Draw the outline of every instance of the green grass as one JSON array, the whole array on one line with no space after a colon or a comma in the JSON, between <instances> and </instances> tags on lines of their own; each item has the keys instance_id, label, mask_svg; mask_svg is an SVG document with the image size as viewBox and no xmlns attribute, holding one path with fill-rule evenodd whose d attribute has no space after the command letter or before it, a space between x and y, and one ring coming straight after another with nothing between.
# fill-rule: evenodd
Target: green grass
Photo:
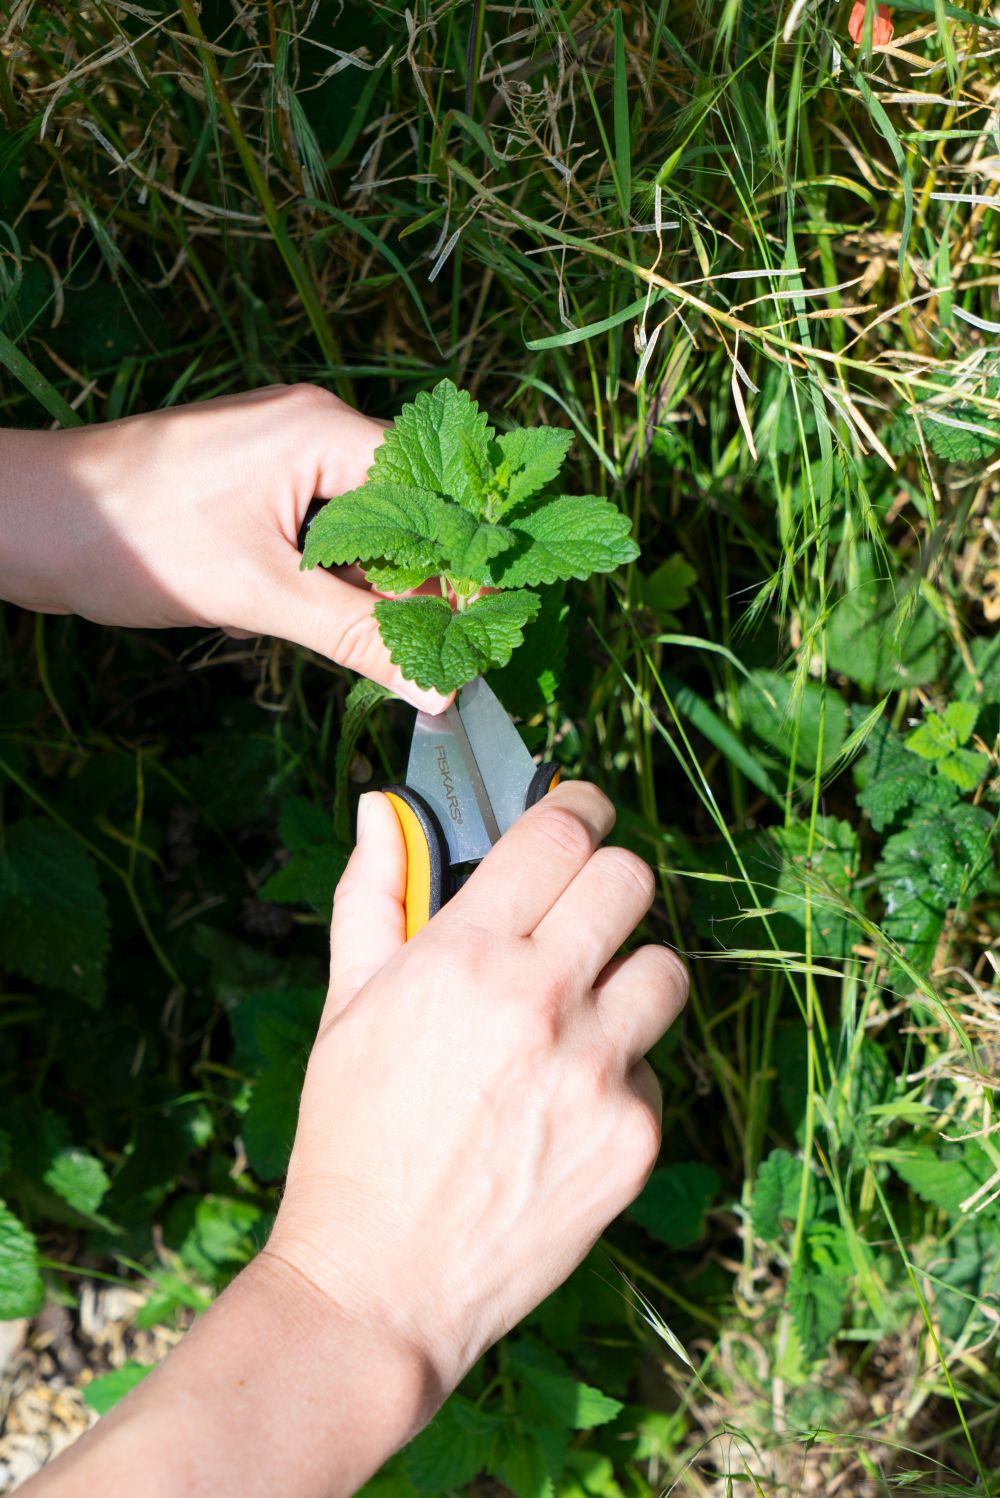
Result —
<instances>
[{"instance_id":1,"label":"green grass","mask_svg":"<svg viewBox=\"0 0 1000 1498\"><path fill-rule=\"evenodd\" d=\"M611 497L633 517L642 559L609 581L569 587L565 660L552 616L546 693L523 671L504 683L535 737L616 799L620 837L657 865L661 892L645 933L691 954L691 1006L654 1058L666 1091L663 1171L641 1209L612 1227L600 1258L532 1320L529 1335L625 1410L549 1453L559 1496L677 1491L988 1493L1000 1488L993 1338L1000 1273L1000 1215L992 1181L999 883L992 853L1000 676L988 604L997 554L1000 373L996 368L995 21L942 3L895 6L896 53L870 55L847 39L848 6L483 4L366 6L319 3L131 9L108 3L35 7L4 38L0 60L0 385L8 425L101 420L275 381L316 380L380 416L448 374L499 421L573 426L572 487ZM403 769L408 712L355 697L336 670L284 647L122 633L7 612L0 739L3 860L27 818L46 818L90 860L95 944L109 921L108 978L92 1004L14 969L0 995L0 1024L13 1046L0 1065L0 1124L16 1143L0 1192L38 1236L51 1293L73 1294L81 1256L110 1273L153 1274L151 1313L168 1316L224 1282L264 1233L285 1140L263 1099L296 1075L254 1027L271 1002L309 1025L324 949L322 893L338 865L355 789ZM491 1418L492 1466L519 1493L544 1494L545 1474L512 1461L516 1419L539 1420L519 1344L486 1360L463 1393ZM968 742L980 773L964 790L904 740L921 720L959 700L978 708ZM476 1491L476 1478L398 1462L378 1491ZM71 1143L105 1172L64 1192L43 1183Z\"/></svg>"}]
</instances>

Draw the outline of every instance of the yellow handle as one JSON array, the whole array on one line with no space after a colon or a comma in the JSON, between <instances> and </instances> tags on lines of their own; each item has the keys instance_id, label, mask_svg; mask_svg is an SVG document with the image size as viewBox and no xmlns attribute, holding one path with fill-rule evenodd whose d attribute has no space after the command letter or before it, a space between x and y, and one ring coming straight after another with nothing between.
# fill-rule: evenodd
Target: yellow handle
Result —
<instances>
[{"instance_id":1,"label":"yellow handle","mask_svg":"<svg viewBox=\"0 0 1000 1498\"><path fill-rule=\"evenodd\" d=\"M413 806L396 791L386 791L386 796L396 813L402 829L407 854L407 872L405 898L406 939L408 940L427 923L431 914L431 857L426 835Z\"/></svg>"}]
</instances>

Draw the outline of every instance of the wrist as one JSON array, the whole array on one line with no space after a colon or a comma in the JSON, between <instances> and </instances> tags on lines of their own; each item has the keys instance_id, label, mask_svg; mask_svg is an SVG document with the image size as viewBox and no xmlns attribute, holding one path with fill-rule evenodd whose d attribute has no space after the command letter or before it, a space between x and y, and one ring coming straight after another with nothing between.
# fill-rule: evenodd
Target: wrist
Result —
<instances>
[{"instance_id":1,"label":"wrist","mask_svg":"<svg viewBox=\"0 0 1000 1498\"><path fill-rule=\"evenodd\" d=\"M288 1273L310 1286L335 1315L361 1326L377 1326L388 1343L422 1368L431 1399L425 1418L455 1389L491 1338L478 1336L479 1310L456 1282L443 1286L422 1260L419 1243L409 1242L401 1254L394 1226L381 1222L370 1209L355 1217L342 1203L336 1214L337 1228L331 1232L328 1215L319 1220L308 1211L294 1212L295 1200L290 1185L267 1246L261 1256L280 1263Z\"/></svg>"},{"instance_id":2,"label":"wrist","mask_svg":"<svg viewBox=\"0 0 1000 1498\"><path fill-rule=\"evenodd\" d=\"M0 596L32 610L57 613L72 612L71 581L75 571L87 567L87 535L91 525L89 497L79 474L79 433L71 431L51 432L7 430L0 432Z\"/></svg>"}]
</instances>

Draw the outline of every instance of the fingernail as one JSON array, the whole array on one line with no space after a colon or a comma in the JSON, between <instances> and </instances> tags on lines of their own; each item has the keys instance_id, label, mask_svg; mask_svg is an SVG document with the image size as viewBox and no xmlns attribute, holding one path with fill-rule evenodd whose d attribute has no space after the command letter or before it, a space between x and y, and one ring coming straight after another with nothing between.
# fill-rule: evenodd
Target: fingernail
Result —
<instances>
[{"instance_id":1,"label":"fingernail","mask_svg":"<svg viewBox=\"0 0 1000 1498\"><path fill-rule=\"evenodd\" d=\"M357 841L361 842L364 835L365 828L370 819L373 799L377 793L369 792L361 795L358 802L356 824Z\"/></svg>"}]
</instances>

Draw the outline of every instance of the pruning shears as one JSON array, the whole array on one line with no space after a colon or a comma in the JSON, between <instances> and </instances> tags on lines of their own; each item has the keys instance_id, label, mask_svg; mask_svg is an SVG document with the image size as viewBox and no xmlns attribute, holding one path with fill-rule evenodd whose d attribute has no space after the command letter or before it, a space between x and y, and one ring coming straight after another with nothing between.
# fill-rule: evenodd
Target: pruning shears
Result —
<instances>
[{"instance_id":1,"label":"pruning shears","mask_svg":"<svg viewBox=\"0 0 1000 1498\"><path fill-rule=\"evenodd\" d=\"M558 783L560 768L549 761L536 765L508 714L482 676L464 686L451 706L439 716L418 711L413 731L405 783L383 787L400 823L406 845L407 871L405 901L406 939L413 937L469 877L467 866L478 864L523 811L536 803Z\"/></svg>"}]
</instances>

